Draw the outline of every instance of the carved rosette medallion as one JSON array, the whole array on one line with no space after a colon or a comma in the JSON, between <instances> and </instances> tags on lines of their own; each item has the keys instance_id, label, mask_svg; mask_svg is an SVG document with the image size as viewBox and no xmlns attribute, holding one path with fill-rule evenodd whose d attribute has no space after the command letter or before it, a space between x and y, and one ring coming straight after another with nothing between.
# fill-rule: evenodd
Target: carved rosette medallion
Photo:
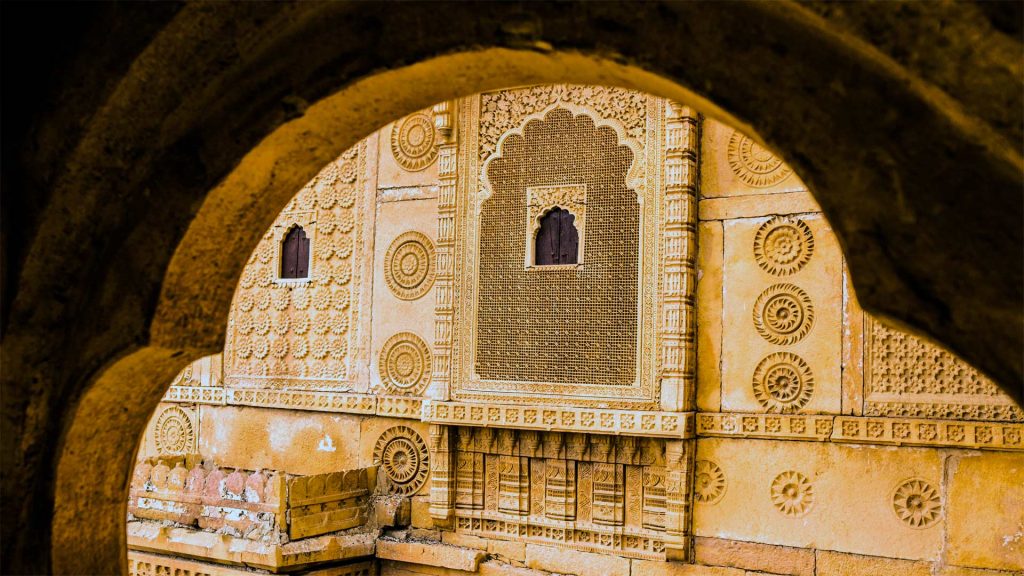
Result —
<instances>
[{"instance_id":1,"label":"carved rosette medallion","mask_svg":"<svg viewBox=\"0 0 1024 576\"><path fill-rule=\"evenodd\" d=\"M406 426L396 426L384 431L377 440L374 451L374 464L381 467L389 483L389 492L401 495L415 494L425 484L429 471L429 457L426 443L416 431Z\"/></svg>"},{"instance_id":2,"label":"carved rosette medallion","mask_svg":"<svg viewBox=\"0 0 1024 576\"><path fill-rule=\"evenodd\" d=\"M694 477L694 497L698 502L708 504L715 504L723 497L726 487L726 482L724 474L720 467L714 462L707 460L698 460L695 462Z\"/></svg>"},{"instance_id":3,"label":"carved rosette medallion","mask_svg":"<svg viewBox=\"0 0 1024 576\"><path fill-rule=\"evenodd\" d=\"M788 276L797 272L805 266L813 254L814 248L814 240L812 232L806 223L796 218L788 216L775 216L761 225L755 236L753 248L755 259L760 267L767 273L777 276Z\"/></svg>"},{"instance_id":4,"label":"carved rosette medallion","mask_svg":"<svg viewBox=\"0 0 1024 576\"><path fill-rule=\"evenodd\" d=\"M415 300L426 294L433 285L435 277L435 248L430 238L420 232L410 231L397 236L386 252L384 266L385 283L397 298L404 300Z\"/></svg>"},{"instance_id":5,"label":"carved rosette medallion","mask_svg":"<svg viewBox=\"0 0 1024 576\"><path fill-rule=\"evenodd\" d=\"M791 169L787 166L776 156L749 137L739 132L734 132L728 144L728 162L735 175L744 183L755 188L763 188L772 186L782 181L791 174Z\"/></svg>"},{"instance_id":6,"label":"carved rosette medallion","mask_svg":"<svg viewBox=\"0 0 1024 576\"><path fill-rule=\"evenodd\" d=\"M753 308L753 323L758 333L770 343L780 345L791 345L803 339L812 328L814 320L814 311L811 300L805 291L793 284L775 284L766 289L758 298Z\"/></svg>"},{"instance_id":7,"label":"carved rosette medallion","mask_svg":"<svg viewBox=\"0 0 1024 576\"><path fill-rule=\"evenodd\" d=\"M778 352L766 356L756 367L753 377L753 387L756 398L768 412L779 413L793 413L805 406L813 394L813 375L809 366L801 357L789 352Z\"/></svg>"},{"instance_id":8,"label":"carved rosette medallion","mask_svg":"<svg viewBox=\"0 0 1024 576\"><path fill-rule=\"evenodd\" d=\"M921 479L913 478L900 483L894 491L893 496L893 510L897 517L909 527L917 529L924 529L935 525L941 515L941 503L938 491L929 483Z\"/></svg>"},{"instance_id":9,"label":"carved rosette medallion","mask_svg":"<svg viewBox=\"0 0 1024 576\"><path fill-rule=\"evenodd\" d=\"M407 117L394 125L391 136L391 150L396 161L404 170L415 171L423 170L434 162L438 155L437 139L434 125L431 117L424 113L418 113Z\"/></svg>"},{"instance_id":10,"label":"carved rosette medallion","mask_svg":"<svg viewBox=\"0 0 1024 576\"><path fill-rule=\"evenodd\" d=\"M183 454L188 453L194 442L194 427L191 419L187 413L181 408L175 406L165 409L158 418L154 430L154 438L158 453L162 455Z\"/></svg>"},{"instance_id":11,"label":"carved rosette medallion","mask_svg":"<svg viewBox=\"0 0 1024 576\"><path fill-rule=\"evenodd\" d=\"M813 486L808 478L799 472L787 471L778 475L771 484L770 494L773 505L786 516L797 517L805 515L813 505L814 497Z\"/></svg>"},{"instance_id":12,"label":"carved rosette medallion","mask_svg":"<svg viewBox=\"0 0 1024 576\"><path fill-rule=\"evenodd\" d=\"M431 351L422 338L412 332L401 332L390 337L385 343L381 351L379 362L379 368L382 382L391 393L417 395L422 393L430 379L431 357Z\"/></svg>"}]
</instances>

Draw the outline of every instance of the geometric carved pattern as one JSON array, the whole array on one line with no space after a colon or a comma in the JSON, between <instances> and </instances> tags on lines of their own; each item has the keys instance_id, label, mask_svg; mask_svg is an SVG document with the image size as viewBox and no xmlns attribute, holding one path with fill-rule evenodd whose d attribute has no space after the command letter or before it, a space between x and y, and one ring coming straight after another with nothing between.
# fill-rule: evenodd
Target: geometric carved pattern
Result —
<instances>
[{"instance_id":1,"label":"geometric carved pattern","mask_svg":"<svg viewBox=\"0 0 1024 576\"><path fill-rule=\"evenodd\" d=\"M987 420L1024 421L1024 411L991 381L953 355L913 335L887 327L865 315L867 337L865 397L866 415L885 416Z\"/></svg>"},{"instance_id":2,"label":"geometric carved pattern","mask_svg":"<svg viewBox=\"0 0 1024 576\"><path fill-rule=\"evenodd\" d=\"M327 166L295 195L260 242L243 271L232 304L224 356L225 383L230 388L343 388L350 377L350 344L354 346L359 313L360 277L366 259L362 257L363 205L359 175L364 162L361 144L348 150ZM308 278L284 280L278 278L280 270L280 244L285 233L298 223L310 234L310 265Z\"/></svg>"},{"instance_id":3,"label":"geometric carved pattern","mask_svg":"<svg viewBox=\"0 0 1024 576\"><path fill-rule=\"evenodd\" d=\"M415 494L424 485L429 473L429 456L426 444L416 431L406 426L396 426L384 431L377 440L374 451L374 464L382 467L386 477L389 481L388 492L401 495Z\"/></svg>"},{"instance_id":4,"label":"geometric carved pattern","mask_svg":"<svg viewBox=\"0 0 1024 576\"><path fill-rule=\"evenodd\" d=\"M475 369L483 380L629 386L636 381L637 315L622 312L637 309L640 209L636 193L626 187L625 178L634 156L628 147L619 144L614 129L596 126L592 117L556 107L540 121L527 122L522 135L515 134L504 141L501 156L488 163L487 174L493 187L491 196L482 204L480 219L480 268ZM526 214L528 226L553 201L587 221L591 255L584 270L556 268L539 274L524 269L524 249L532 240L510 214ZM569 178L573 185L546 186ZM586 204L587 214L574 212Z\"/></svg>"},{"instance_id":5,"label":"geometric carved pattern","mask_svg":"<svg viewBox=\"0 0 1024 576\"><path fill-rule=\"evenodd\" d=\"M434 263L435 253L433 244L427 236L418 232L412 231L401 234L393 242L386 252L384 267L385 281L388 287L397 298L404 300L414 300L420 298L430 290L433 284L435 273Z\"/></svg>"},{"instance_id":6,"label":"geometric carved pattern","mask_svg":"<svg viewBox=\"0 0 1024 576\"><path fill-rule=\"evenodd\" d=\"M416 113L396 123L393 128L391 138L391 149L396 162L404 169L410 171L419 171L432 164L438 155L437 140L434 124L431 116L424 113Z\"/></svg>"},{"instance_id":7,"label":"geometric carved pattern","mask_svg":"<svg viewBox=\"0 0 1024 576\"><path fill-rule=\"evenodd\" d=\"M792 284L775 284L766 289L758 298L753 308L753 323L759 334L771 343L779 345L790 345L803 339L813 326L814 312L809 296L800 288Z\"/></svg>"},{"instance_id":8,"label":"geometric carved pattern","mask_svg":"<svg viewBox=\"0 0 1024 576\"><path fill-rule=\"evenodd\" d=\"M776 156L744 134L735 130L729 141L728 148L728 159L730 167L739 179L748 185L757 188L769 187L782 181L791 174L791 170Z\"/></svg>"},{"instance_id":9,"label":"geometric carved pattern","mask_svg":"<svg viewBox=\"0 0 1024 576\"><path fill-rule=\"evenodd\" d=\"M814 240L812 232L805 222L790 216L775 216L762 224L756 232L753 247L753 253L758 264L765 272L777 276L787 276L797 272L805 266L813 254L814 248Z\"/></svg>"},{"instance_id":10,"label":"geometric carved pattern","mask_svg":"<svg viewBox=\"0 0 1024 576\"><path fill-rule=\"evenodd\" d=\"M681 228L694 222L697 211L662 202L665 101L624 89L568 85L548 85L487 93L461 102L458 143L467 153L459 161L460 184L450 213L444 187L439 196L438 275L444 268L441 237L451 238L452 290L438 292L438 341L434 386L448 385L453 400L518 403L524 396L569 405L615 408L654 408L659 399L661 359L671 370L669 386L678 386L679 348L668 349L660 359L659 332L675 325L672 316L662 317L661 273L666 272L664 289L683 299L692 296L688 283L679 279L678 267L663 270L664 255L688 248L685 243L662 244L657 236L671 216L680 220ZM586 184L586 264L568 269L524 270L525 227L505 224L526 221L526 187ZM526 301L520 294L528 294L533 313L520 313ZM590 151L611 152L598 163ZM568 290L550 290L543 283L570 286ZM636 308L637 314L626 319L620 310ZM519 342L551 342L525 349ZM573 124L563 131L553 131L554 125ZM513 358L502 367L499 357Z\"/></svg>"},{"instance_id":11,"label":"geometric carved pattern","mask_svg":"<svg viewBox=\"0 0 1024 576\"><path fill-rule=\"evenodd\" d=\"M941 515L941 503L938 491L929 483L921 479L911 479L900 483L894 491L892 499L894 512L899 519L912 528L921 529L930 527L936 523Z\"/></svg>"},{"instance_id":12,"label":"geometric carved pattern","mask_svg":"<svg viewBox=\"0 0 1024 576\"><path fill-rule=\"evenodd\" d=\"M798 411L810 400L814 390L814 380L809 366L801 357L788 352L778 352L766 356L756 367L753 377L753 387L757 400L771 413L790 413Z\"/></svg>"},{"instance_id":13,"label":"geometric carved pattern","mask_svg":"<svg viewBox=\"0 0 1024 576\"><path fill-rule=\"evenodd\" d=\"M717 503L722 497L726 489L726 480L723 472L717 464L708 460L696 460L695 465L694 494L695 499L699 502L709 504Z\"/></svg>"},{"instance_id":14,"label":"geometric carved pattern","mask_svg":"<svg viewBox=\"0 0 1024 576\"><path fill-rule=\"evenodd\" d=\"M772 483L770 493L771 499L776 508L785 515L793 517L798 517L807 513L813 504L814 496L813 487L808 478L799 472L787 471L778 475Z\"/></svg>"},{"instance_id":15,"label":"geometric carved pattern","mask_svg":"<svg viewBox=\"0 0 1024 576\"><path fill-rule=\"evenodd\" d=\"M154 429L154 436L157 452L161 455L185 454L191 452L195 441L195 432L192 420L186 412L177 406L166 408L159 416Z\"/></svg>"},{"instance_id":16,"label":"geometric carved pattern","mask_svg":"<svg viewBox=\"0 0 1024 576\"><path fill-rule=\"evenodd\" d=\"M401 332L390 337L385 343L381 351L379 363L382 385L383 383L390 393L420 395L430 380L431 353L428 345L417 335L410 332Z\"/></svg>"}]
</instances>

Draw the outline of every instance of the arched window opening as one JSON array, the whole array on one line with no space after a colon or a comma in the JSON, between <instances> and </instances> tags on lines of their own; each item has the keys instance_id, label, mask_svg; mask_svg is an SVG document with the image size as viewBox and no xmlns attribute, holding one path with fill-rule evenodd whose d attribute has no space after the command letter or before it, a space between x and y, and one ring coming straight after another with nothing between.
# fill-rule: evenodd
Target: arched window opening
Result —
<instances>
[{"instance_id":1,"label":"arched window opening","mask_svg":"<svg viewBox=\"0 0 1024 576\"><path fill-rule=\"evenodd\" d=\"M280 278L285 279L300 279L308 277L309 263L309 240L301 226L295 226L287 233L281 247L281 263Z\"/></svg>"},{"instance_id":2,"label":"arched window opening","mask_svg":"<svg viewBox=\"0 0 1024 576\"><path fill-rule=\"evenodd\" d=\"M537 234L535 244L535 265L541 265L578 264L578 251L579 237L578 232L574 224L575 216L567 210L556 207L543 216L540 221L540 227Z\"/></svg>"}]
</instances>

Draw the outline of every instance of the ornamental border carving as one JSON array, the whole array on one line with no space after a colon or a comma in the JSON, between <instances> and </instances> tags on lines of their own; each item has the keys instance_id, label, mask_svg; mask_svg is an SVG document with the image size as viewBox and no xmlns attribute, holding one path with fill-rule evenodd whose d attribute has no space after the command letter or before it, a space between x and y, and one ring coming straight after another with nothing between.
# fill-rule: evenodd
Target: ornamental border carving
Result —
<instances>
[{"instance_id":1,"label":"ornamental border carving","mask_svg":"<svg viewBox=\"0 0 1024 576\"><path fill-rule=\"evenodd\" d=\"M583 86L553 86L521 89L543 95L547 100L535 99L530 110L519 110L519 115L502 116L500 121L512 127L495 139L493 153L488 153L480 141L490 130L481 121L481 101L491 95L483 94L462 100L459 125L460 161L454 208L454 276L451 291L443 300L454 303L450 358L446 350L436 366L451 366L449 374L435 369L435 385L442 384L437 380L447 375L450 397L455 400L517 403L525 397L580 406L606 406L616 409L646 408L657 409L660 405L659 313L662 307L661 284L659 280L661 244L659 231L664 228L663 209L659 200L663 181L661 161L664 151L664 100L621 89L603 89L598 92L610 102L587 101L584 95L595 91ZM486 168L489 162L501 154L500 144L513 133L521 132L529 120L540 119L556 107L568 110L575 116L586 114L600 127L610 127L618 135L620 144L628 146L634 153L627 184L637 195L640 206L640 268L638 276L637 377L631 386L574 385L542 382L483 380L474 371L476 333L478 268L479 208L491 193ZM635 107L642 100L643 115L627 120L627 124L603 116L596 110L607 109L617 97ZM496 92L502 97L512 97L518 90Z\"/></svg>"},{"instance_id":2,"label":"ornamental border carving","mask_svg":"<svg viewBox=\"0 0 1024 576\"><path fill-rule=\"evenodd\" d=\"M835 442L880 445L950 447L1024 452L1024 423L978 422L954 420L843 416L818 414L762 414L740 413L701 413L695 414L697 437L734 437Z\"/></svg>"},{"instance_id":3,"label":"ornamental border carving","mask_svg":"<svg viewBox=\"0 0 1024 576\"><path fill-rule=\"evenodd\" d=\"M433 286L435 277L435 246L429 237L419 231L407 231L396 237L391 243L385 254L384 267L384 274L385 282L391 293L397 298L403 300L416 300L427 294ZM417 261L415 273L406 273L402 268L404 258L395 259L404 248L411 244L420 253L415 255L422 257ZM397 263L400 273L396 276L395 267ZM401 274L410 278L400 278Z\"/></svg>"},{"instance_id":4,"label":"ornamental border carving","mask_svg":"<svg viewBox=\"0 0 1024 576\"><path fill-rule=\"evenodd\" d=\"M563 406L538 406L482 404L459 402L444 402L429 400L423 403L422 420L434 424L511 428L533 430L546 430L603 433L672 438L693 438L695 433L695 412L660 412L652 411L603 409Z\"/></svg>"}]
</instances>

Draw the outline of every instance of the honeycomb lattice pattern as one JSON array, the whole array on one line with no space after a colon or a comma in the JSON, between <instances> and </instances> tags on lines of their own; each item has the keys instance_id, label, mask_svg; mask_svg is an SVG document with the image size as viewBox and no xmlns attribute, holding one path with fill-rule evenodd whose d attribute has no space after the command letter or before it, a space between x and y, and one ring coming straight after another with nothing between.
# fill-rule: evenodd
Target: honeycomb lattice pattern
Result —
<instances>
[{"instance_id":1,"label":"honeycomb lattice pattern","mask_svg":"<svg viewBox=\"0 0 1024 576\"><path fill-rule=\"evenodd\" d=\"M637 344L637 284L638 278L640 209L635 193L627 188L625 179L632 159L632 151L618 144L614 130L596 127L591 118L555 108L542 121L529 122L522 136L512 135L502 144L502 156L492 161L487 170L494 193L482 206L481 217L479 291L476 345L476 372L484 379L531 382L580 383L616 386L635 382ZM526 249L527 187L584 184L587 192L586 262L579 269L525 270Z\"/></svg>"}]
</instances>

